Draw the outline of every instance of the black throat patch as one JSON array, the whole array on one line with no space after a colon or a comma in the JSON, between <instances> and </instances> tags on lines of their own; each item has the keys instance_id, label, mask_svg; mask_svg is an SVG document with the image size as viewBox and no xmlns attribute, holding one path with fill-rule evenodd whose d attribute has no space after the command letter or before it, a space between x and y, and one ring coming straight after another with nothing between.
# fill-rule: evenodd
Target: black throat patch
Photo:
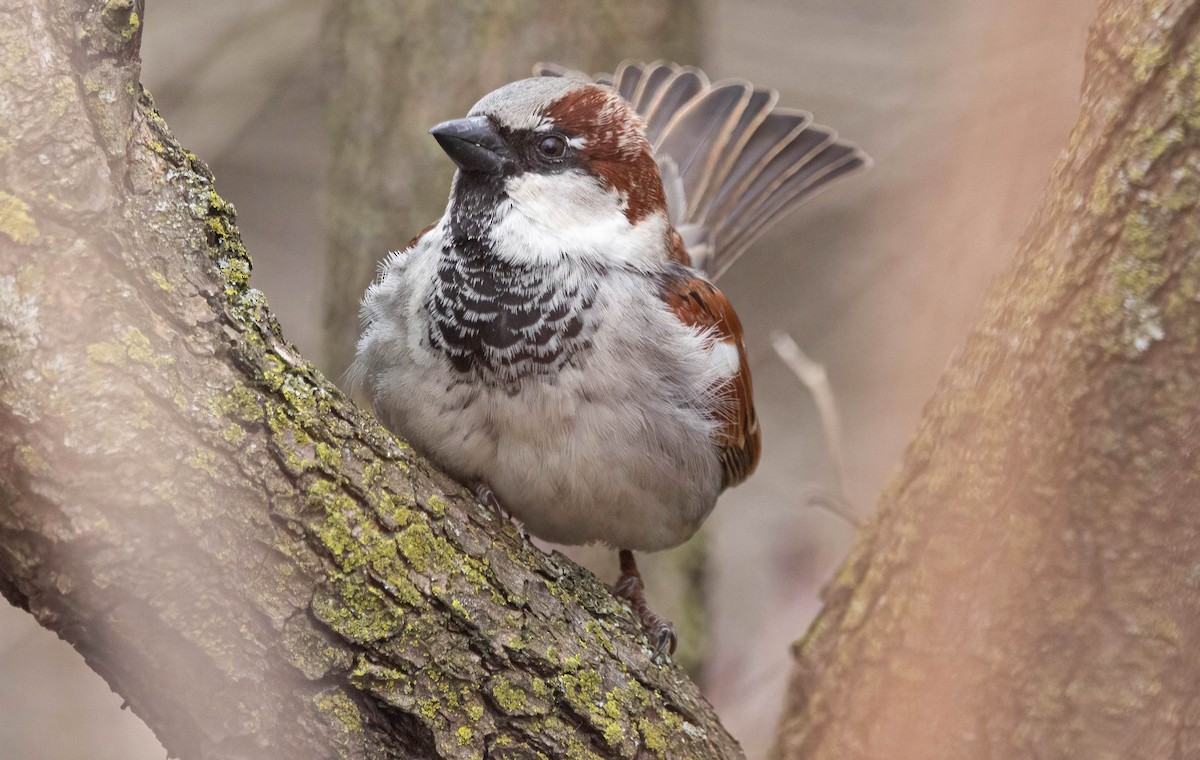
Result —
<instances>
[{"instance_id":1,"label":"black throat patch","mask_svg":"<svg viewBox=\"0 0 1200 760\"><path fill-rule=\"evenodd\" d=\"M600 272L585 271L579 263L564 259L551 263L516 263L494 254L488 231L494 223L497 209L504 200L499 178L460 174L456 179L449 238L439 258L436 283L425 306L430 316L428 339L432 347L442 352L457 371L514 394L529 377L552 381L562 368L583 363L589 350L595 325L591 307L595 301Z\"/></svg>"}]
</instances>

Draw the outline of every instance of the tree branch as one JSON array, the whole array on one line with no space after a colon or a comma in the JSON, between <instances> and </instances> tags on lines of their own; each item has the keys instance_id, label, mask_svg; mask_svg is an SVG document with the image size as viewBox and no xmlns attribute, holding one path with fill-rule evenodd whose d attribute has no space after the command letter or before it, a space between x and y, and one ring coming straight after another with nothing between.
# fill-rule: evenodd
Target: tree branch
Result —
<instances>
[{"instance_id":1,"label":"tree branch","mask_svg":"<svg viewBox=\"0 0 1200 760\"><path fill-rule=\"evenodd\" d=\"M628 612L595 578L558 555L546 557L352 405L284 341L261 293L248 286L250 261L240 241L232 207L216 194L206 165L179 146L137 82L142 2L17 0L1 13L0 43L11 75L0 83L7 118L0 124L0 162L7 183L0 204L0 592L75 646L176 756L185 758L286 757L739 757L740 752L691 683L676 668L651 665L648 645Z\"/></svg>"}]
</instances>

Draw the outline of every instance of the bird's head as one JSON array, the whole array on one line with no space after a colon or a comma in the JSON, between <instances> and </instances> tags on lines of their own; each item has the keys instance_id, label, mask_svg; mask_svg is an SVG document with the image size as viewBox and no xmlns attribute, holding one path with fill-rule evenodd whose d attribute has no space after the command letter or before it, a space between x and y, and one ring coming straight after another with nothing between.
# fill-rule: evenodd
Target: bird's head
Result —
<instances>
[{"instance_id":1,"label":"bird's head","mask_svg":"<svg viewBox=\"0 0 1200 760\"><path fill-rule=\"evenodd\" d=\"M595 259L601 263L647 264L663 259L670 231L662 182L645 133L645 124L625 99L609 87L566 77L539 77L513 82L483 97L466 117L441 123L429 130L458 167L451 198L449 219L452 236L486 246L493 252L511 260L528 262L572 256Z\"/></svg>"}]
</instances>

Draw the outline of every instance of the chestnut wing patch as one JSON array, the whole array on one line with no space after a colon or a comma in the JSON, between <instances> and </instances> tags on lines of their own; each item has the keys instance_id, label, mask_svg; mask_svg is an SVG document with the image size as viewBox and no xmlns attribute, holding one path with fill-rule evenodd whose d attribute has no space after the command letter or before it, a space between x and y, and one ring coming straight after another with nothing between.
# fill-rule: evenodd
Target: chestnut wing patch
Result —
<instances>
[{"instance_id":1,"label":"chestnut wing patch","mask_svg":"<svg viewBox=\"0 0 1200 760\"><path fill-rule=\"evenodd\" d=\"M744 481L755 469L760 455L761 439L758 421L753 404L751 379L740 321L728 299L714 285L694 271L682 266L671 266L662 281L661 295L667 305L684 324L704 330L711 330L716 340L730 349L736 350L737 372L717 390L721 402L718 411L719 425L716 438L723 470L723 487L731 487Z\"/></svg>"}]
</instances>

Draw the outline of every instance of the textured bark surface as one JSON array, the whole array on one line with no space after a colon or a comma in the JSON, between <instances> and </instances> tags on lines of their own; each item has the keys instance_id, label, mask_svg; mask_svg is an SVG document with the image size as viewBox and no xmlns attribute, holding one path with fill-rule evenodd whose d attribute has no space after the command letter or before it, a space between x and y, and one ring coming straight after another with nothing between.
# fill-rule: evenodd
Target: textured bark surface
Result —
<instances>
[{"instance_id":1,"label":"textured bark surface","mask_svg":"<svg viewBox=\"0 0 1200 760\"><path fill-rule=\"evenodd\" d=\"M358 303L385 252L402 247L443 212L453 167L426 132L433 124L464 115L475 101L498 86L530 75L534 61L556 61L586 71L610 71L622 58L669 59L698 64L703 13L702 0L507 0L485 3L470 1L349 0L332 4L325 54L328 61L329 125L332 147L329 193L330 228L324 313L323 367L339 374L349 365L358 333Z\"/></svg>"},{"instance_id":2,"label":"textured bark surface","mask_svg":"<svg viewBox=\"0 0 1200 760\"><path fill-rule=\"evenodd\" d=\"M693 686L675 667L656 667L630 614L594 577L564 559L538 552L355 408L283 340L262 295L248 286L250 262L238 236L233 209L217 195L205 164L179 146L138 84L142 2L15 0L0 12L0 177L0 559L0 592L73 645L154 730L171 754L184 758L289 757L740 757L740 751Z\"/></svg>"},{"instance_id":3,"label":"textured bark surface","mask_svg":"<svg viewBox=\"0 0 1200 760\"><path fill-rule=\"evenodd\" d=\"M1185 758L1200 755L1200 478L1200 93L1200 3L1153 0L1113 0L1104 4L1091 38L1082 116L1012 269L997 282L984 318L943 380L880 510L828 591L826 609L797 648L798 662L775 756L782 758Z\"/></svg>"}]
</instances>

